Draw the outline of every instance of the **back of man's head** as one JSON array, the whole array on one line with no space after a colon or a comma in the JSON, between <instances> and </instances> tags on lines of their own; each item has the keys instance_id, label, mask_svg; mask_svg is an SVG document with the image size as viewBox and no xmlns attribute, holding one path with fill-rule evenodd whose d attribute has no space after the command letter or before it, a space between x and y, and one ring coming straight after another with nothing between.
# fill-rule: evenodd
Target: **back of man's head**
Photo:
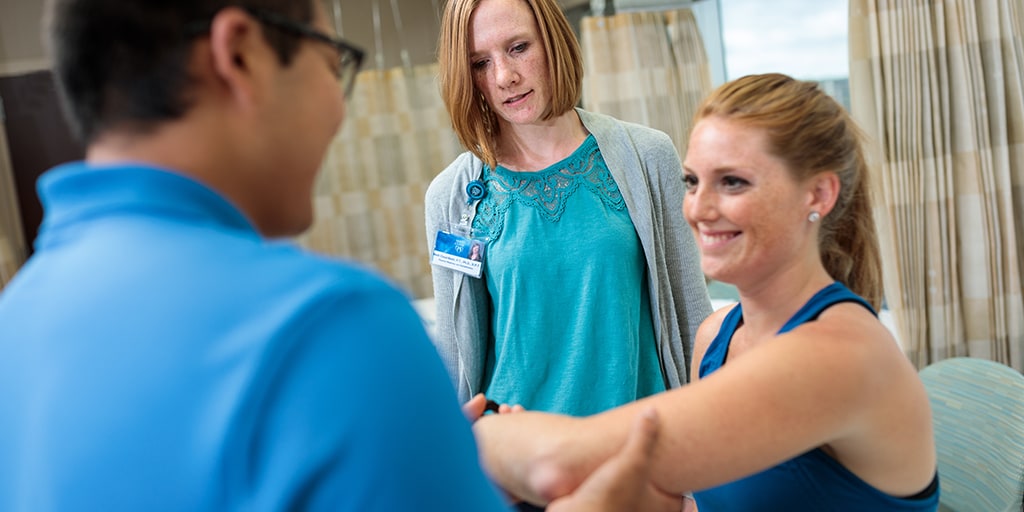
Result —
<instances>
[{"instance_id":1,"label":"back of man's head","mask_svg":"<svg viewBox=\"0 0 1024 512\"><path fill-rule=\"evenodd\" d=\"M231 5L264 9L301 22L309 22L312 17L312 2L291 0L50 0L48 8L48 37L57 83L68 119L74 131L87 146L107 130L124 129L144 133L153 129L161 122L181 117L190 107L190 89L194 80L188 73L190 50L195 39L205 31L207 24L221 8ZM288 64L298 45L297 38L268 29L264 34L283 64Z\"/></svg>"}]
</instances>

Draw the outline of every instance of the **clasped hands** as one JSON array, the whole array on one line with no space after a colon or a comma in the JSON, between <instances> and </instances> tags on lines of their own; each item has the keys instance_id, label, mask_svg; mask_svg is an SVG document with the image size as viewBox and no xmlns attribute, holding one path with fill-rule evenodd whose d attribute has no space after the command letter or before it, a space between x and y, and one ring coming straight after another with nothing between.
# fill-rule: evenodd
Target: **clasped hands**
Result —
<instances>
[{"instance_id":1,"label":"clasped hands","mask_svg":"<svg viewBox=\"0 0 1024 512\"><path fill-rule=\"evenodd\" d=\"M693 502L679 496L665 493L655 486L650 477L652 455L661 426L657 413L652 407L641 412L635 420L628 437L621 449L601 464L574 490L551 501L545 509L549 512L610 512L614 511L697 512ZM487 411L487 400L483 394L478 394L463 405L464 415L473 423ZM497 414L508 414L525 410L520 405L499 404ZM512 503L522 500L507 494Z\"/></svg>"}]
</instances>

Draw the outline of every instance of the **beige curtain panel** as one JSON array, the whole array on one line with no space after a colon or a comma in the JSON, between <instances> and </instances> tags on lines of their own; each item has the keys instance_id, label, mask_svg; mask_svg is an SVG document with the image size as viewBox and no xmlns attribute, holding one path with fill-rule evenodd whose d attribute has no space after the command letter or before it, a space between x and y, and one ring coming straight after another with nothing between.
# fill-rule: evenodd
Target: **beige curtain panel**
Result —
<instances>
[{"instance_id":1,"label":"beige curtain panel","mask_svg":"<svg viewBox=\"0 0 1024 512\"><path fill-rule=\"evenodd\" d=\"M680 153L684 154L695 109L700 102L711 90L710 70L705 50L692 10L684 8L657 12L629 12L608 16L584 17L581 22L580 35L584 64L583 105L586 109L656 128L665 132L671 137Z\"/></svg>"},{"instance_id":2,"label":"beige curtain panel","mask_svg":"<svg viewBox=\"0 0 1024 512\"><path fill-rule=\"evenodd\" d=\"M851 95L853 113L872 141L876 207L882 244L887 300L906 351L918 367L958 355L995 360L1024 371L1024 311L1021 274L1024 270L1024 66L1023 14L1021 0L850 0Z\"/></svg>"},{"instance_id":3,"label":"beige curtain panel","mask_svg":"<svg viewBox=\"0 0 1024 512\"><path fill-rule=\"evenodd\" d=\"M0 122L0 291L4 288L24 262L27 254L27 248L21 228L21 220L15 186L13 172L9 156L5 126Z\"/></svg>"},{"instance_id":4,"label":"beige curtain panel","mask_svg":"<svg viewBox=\"0 0 1024 512\"><path fill-rule=\"evenodd\" d=\"M359 74L343 127L330 147L315 189L315 224L298 242L313 250L358 261L376 268L416 299L432 296L432 282L424 232L424 194L431 180L462 151L452 128L438 90L436 64L408 68L402 67L385 71L371 70Z\"/></svg>"}]
</instances>

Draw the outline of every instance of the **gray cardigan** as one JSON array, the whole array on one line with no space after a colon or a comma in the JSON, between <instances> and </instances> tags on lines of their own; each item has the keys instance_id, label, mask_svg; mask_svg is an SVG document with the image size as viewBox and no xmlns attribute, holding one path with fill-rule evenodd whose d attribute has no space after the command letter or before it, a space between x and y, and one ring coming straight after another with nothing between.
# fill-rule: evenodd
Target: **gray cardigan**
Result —
<instances>
[{"instance_id":1,"label":"gray cardigan","mask_svg":"<svg viewBox=\"0 0 1024 512\"><path fill-rule=\"evenodd\" d=\"M700 324L711 311L711 304L699 262L699 254L690 229L682 216L682 200L685 192L679 155L669 137L662 132L641 125L620 121L608 116L577 109L578 115L588 131L593 134L610 171L621 192L645 253L655 333L659 348L659 358L666 386L673 389L687 382L694 337ZM434 342L462 403L481 391L490 325L490 301L484 281L443 267L433 266L432 271L437 312ZM482 175L483 162L468 151L459 156L431 182L425 197L426 234L431 249L438 230L449 230L461 223L472 225L476 205L467 205L466 184Z\"/></svg>"}]
</instances>

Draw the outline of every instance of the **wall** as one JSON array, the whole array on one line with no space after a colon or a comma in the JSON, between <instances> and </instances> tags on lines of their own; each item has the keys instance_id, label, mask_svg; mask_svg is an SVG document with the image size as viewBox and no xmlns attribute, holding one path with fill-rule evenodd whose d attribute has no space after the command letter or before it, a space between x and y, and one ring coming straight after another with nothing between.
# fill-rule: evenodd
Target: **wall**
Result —
<instances>
[{"instance_id":1,"label":"wall","mask_svg":"<svg viewBox=\"0 0 1024 512\"><path fill-rule=\"evenodd\" d=\"M42 17L42 0L3 0L0 4L0 77L44 69L48 66L40 36L39 21ZM8 139L5 128L6 115L2 96L0 99L0 291L13 276L28 254L20 208L8 147Z\"/></svg>"},{"instance_id":2,"label":"wall","mask_svg":"<svg viewBox=\"0 0 1024 512\"><path fill-rule=\"evenodd\" d=\"M48 68L48 61L45 57L40 28L44 2L40 0L3 0L0 4L0 75L8 75Z\"/></svg>"}]
</instances>

